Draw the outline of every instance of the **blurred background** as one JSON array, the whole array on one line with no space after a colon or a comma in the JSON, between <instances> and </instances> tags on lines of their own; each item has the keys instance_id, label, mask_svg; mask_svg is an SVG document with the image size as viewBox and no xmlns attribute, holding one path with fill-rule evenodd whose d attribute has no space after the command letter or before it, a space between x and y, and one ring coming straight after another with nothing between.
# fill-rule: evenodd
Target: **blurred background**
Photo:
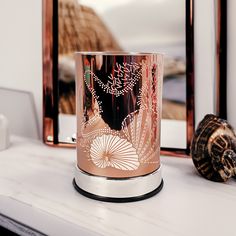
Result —
<instances>
[{"instance_id":1,"label":"blurred background","mask_svg":"<svg viewBox=\"0 0 236 236\"><path fill-rule=\"evenodd\" d=\"M74 73L73 51L117 51L140 52L161 52L165 54L165 62L163 94L163 119L186 120L186 68L185 25L185 0L148 0L144 1L136 0L126 0L116 1L100 0L96 1L88 0L59 0L59 72L60 112L64 114L75 114Z\"/></svg>"}]
</instances>

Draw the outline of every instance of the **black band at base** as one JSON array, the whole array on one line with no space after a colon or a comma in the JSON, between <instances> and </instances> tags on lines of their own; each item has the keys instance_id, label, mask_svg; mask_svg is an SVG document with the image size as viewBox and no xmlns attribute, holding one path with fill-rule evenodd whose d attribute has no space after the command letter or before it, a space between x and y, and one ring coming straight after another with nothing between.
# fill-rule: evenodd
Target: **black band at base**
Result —
<instances>
[{"instance_id":1,"label":"black band at base","mask_svg":"<svg viewBox=\"0 0 236 236\"><path fill-rule=\"evenodd\" d=\"M162 178L162 180L160 184L157 188L150 192L146 194L138 196L130 197L126 198L122 198L106 197L93 194L86 191L85 191L79 187L76 183L75 179L73 179L73 185L76 190L81 194L89 198L100 201L109 202L121 203L130 202L138 201L146 199L151 197L155 195L159 192L160 192L163 187L164 183Z\"/></svg>"}]
</instances>

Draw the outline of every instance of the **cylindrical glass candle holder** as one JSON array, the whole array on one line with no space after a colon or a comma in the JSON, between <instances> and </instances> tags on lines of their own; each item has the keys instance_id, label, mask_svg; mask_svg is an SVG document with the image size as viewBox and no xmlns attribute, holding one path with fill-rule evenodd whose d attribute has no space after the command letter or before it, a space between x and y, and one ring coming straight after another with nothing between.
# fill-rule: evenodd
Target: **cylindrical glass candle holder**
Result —
<instances>
[{"instance_id":1,"label":"cylindrical glass candle holder","mask_svg":"<svg viewBox=\"0 0 236 236\"><path fill-rule=\"evenodd\" d=\"M116 52L112 53L94 52L82 52L75 55L76 61L76 80L77 134L77 162L74 183L75 188L82 194L99 200L120 202L140 200L152 196L162 189L163 183L161 174L160 155L160 129L161 111L163 68L163 55L151 53L120 53Z\"/></svg>"}]
</instances>

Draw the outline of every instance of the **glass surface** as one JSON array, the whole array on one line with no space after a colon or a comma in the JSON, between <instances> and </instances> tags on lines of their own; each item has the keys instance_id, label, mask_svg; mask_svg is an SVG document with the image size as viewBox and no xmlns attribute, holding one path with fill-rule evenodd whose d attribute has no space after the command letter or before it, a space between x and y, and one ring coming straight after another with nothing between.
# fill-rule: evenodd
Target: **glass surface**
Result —
<instances>
[{"instance_id":1,"label":"glass surface","mask_svg":"<svg viewBox=\"0 0 236 236\"><path fill-rule=\"evenodd\" d=\"M161 52L165 54L165 59L163 89L163 99L161 129L161 147L186 148L186 70L185 21L185 0L148 0L144 1L136 0L106 1L108 0L81 0L77 1L73 0L59 0L59 142L71 142L71 136L76 132L75 101L75 70L74 51L110 51L143 52Z\"/></svg>"}]
</instances>

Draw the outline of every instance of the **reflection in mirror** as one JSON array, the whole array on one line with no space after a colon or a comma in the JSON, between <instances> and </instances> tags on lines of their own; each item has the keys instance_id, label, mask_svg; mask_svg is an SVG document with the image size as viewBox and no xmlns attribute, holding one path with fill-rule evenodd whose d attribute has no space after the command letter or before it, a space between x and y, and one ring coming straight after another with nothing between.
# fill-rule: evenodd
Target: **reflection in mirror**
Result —
<instances>
[{"instance_id":1,"label":"reflection in mirror","mask_svg":"<svg viewBox=\"0 0 236 236\"><path fill-rule=\"evenodd\" d=\"M167 147L185 149L187 141L186 132L187 128L186 115L186 66L185 17L186 11L185 0L148 0L144 1L134 0L106 1L108 0L59 0L58 8L59 22L59 58L58 58L59 70L59 142L71 142L71 137L75 132L76 128L75 115L75 74L74 51L120 51L143 52L160 52L165 53L165 65L163 87L163 102L161 131L161 147Z\"/></svg>"}]
</instances>

